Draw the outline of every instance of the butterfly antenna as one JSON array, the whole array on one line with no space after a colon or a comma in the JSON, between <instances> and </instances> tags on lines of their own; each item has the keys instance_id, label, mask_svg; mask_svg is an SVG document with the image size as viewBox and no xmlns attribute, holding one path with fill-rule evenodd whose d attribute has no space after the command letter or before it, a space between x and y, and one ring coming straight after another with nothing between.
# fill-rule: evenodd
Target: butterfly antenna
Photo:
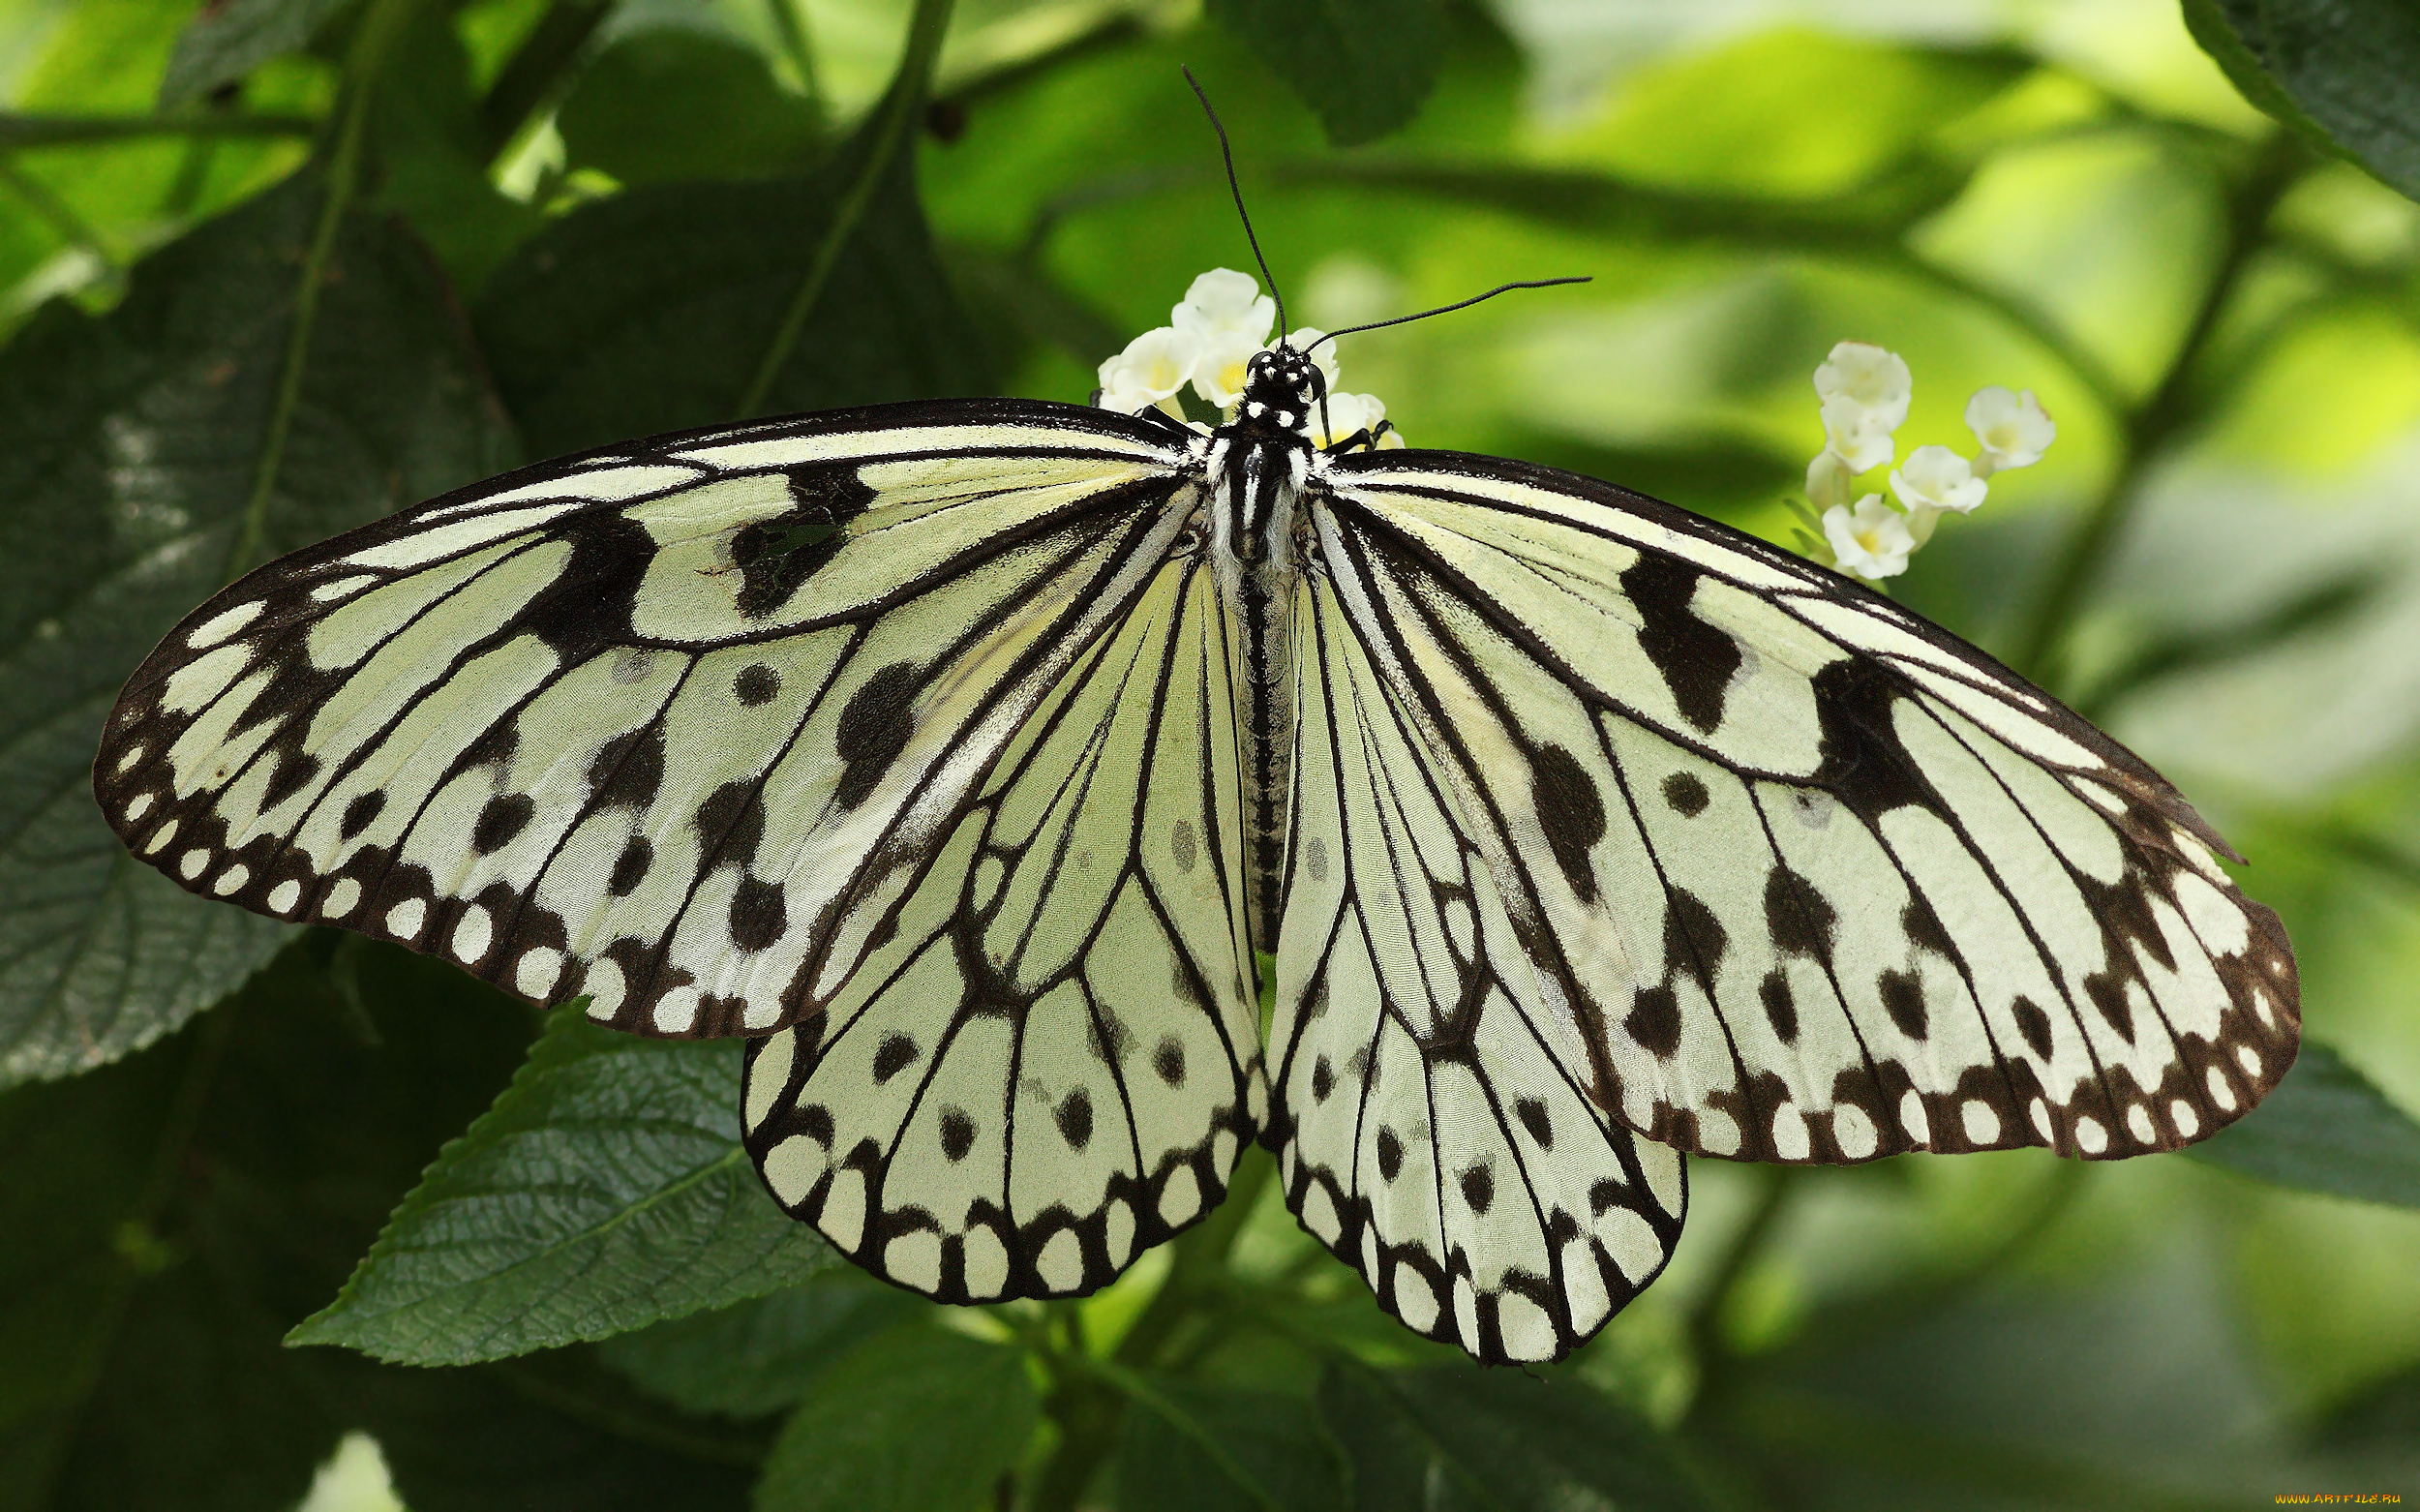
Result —
<instances>
[{"instance_id":1,"label":"butterfly antenna","mask_svg":"<svg viewBox=\"0 0 2420 1512\"><path fill-rule=\"evenodd\" d=\"M1280 342L1284 341L1287 329L1282 297L1256 239L1241 194L1227 134L1202 87L1188 67L1181 66L1181 72L1199 101L1219 139L1230 192L1255 257L1276 306Z\"/></svg>"},{"instance_id":2,"label":"butterfly antenna","mask_svg":"<svg viewBox=\"0 0 2420 1512\"><path fill-rule=\"evenodd\" d=\"M1305 349L1316 349L1316 346L1346 334L1352 334L1406 323L1470 307L1507 291L1587 283L1591 280L1586 276L1568 276L1549 279L1509 283L1464 300L1428 310L1327 333Z\"/></svg>"}]
</instances>

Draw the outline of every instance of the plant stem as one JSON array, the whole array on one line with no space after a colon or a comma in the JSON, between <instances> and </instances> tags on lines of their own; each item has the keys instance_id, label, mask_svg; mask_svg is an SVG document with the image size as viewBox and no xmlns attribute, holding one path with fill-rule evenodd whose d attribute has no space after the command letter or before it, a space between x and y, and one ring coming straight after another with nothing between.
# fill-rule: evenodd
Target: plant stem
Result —
<instances>
[{"instance_id":1,"label":"plant stem","mask_svg":"<svg viewBox=\"0 0 2420 1512\"><path fill-rule=\"evenodd\" d=\"M798 76L802 93L819 127L825 124L825 106L812 44L798 10L797 0L765 0L769 15L786 55Z\"/></svg>"},{"instance_id":2,"label":"plant stem","mask_svg":"<svg viewBox=\"0 0 2420 1512\"><path fill-rule=\"evenodd\" d=\"M1036 1477L1032 1512L1069 1512L1077 1505L1115 1445L1130 1394L1119 1387L1162 1360L1167 1344L1205 1313L1205 1297L1224 1276L1229 1252L1276 1168L1274 1159L1256 1146L1243 1152L1224 1202L1173 1243L1171 1267L1159 1291L1124 1336L1107 1363L1046 1353L1044 1358L1057 1383L1044 1404L1045 1412L1060 1427L1060 1444Z\"/></svg>"},{"instance_id":3,"label":"plant stem","mask_svg":"<svg viewBox=\"0 0 2420 1512\"><path fill-rule=\"evenodd\" d=\"M1730 1301L1773 1232L1801 1168L1769 1164L1752 1167L1760 1182L1753 1206L1730 1237L1726 1247L1684 1315L1683 1331L1700 1376L1691 1410L1717 1394L1715 1383L1732 1355L1720 1335Z\"/></svg>"},{"instance_id":4,"label":"plant stem","mask_svg":"<svg viewBox=\"0 0 2420 1512\"><path fill-rule=\"evenodd\" d=\"M541 1362L516 1359L494 1362L484 1368L497 1383L529 1403L618 1438L696 1461L753 1469L761 1466L768 1450L763 1437L741 1431L721 1433L710 1428L693 1428L665 1414L593 1394L550 1377Z\"/></svg>"},{"instance_id":5,"label":"plant stem","mask_svg":"<svg viewBox=\"0 0 2420 1512\"><path fill-rule=\"evenodd\" d=\"M607 0L555 0L502 68L480 106L481 125L489 161L494 161L519 138L530 118L561 92L568 75L611 8Z\"/></svg>"},{"instance_id":6,"label":"plant stem","mask_svg":"<svg viewBox=\"0 0 2420 1512\"><path fill-rule=\"evenodd\" d=\"M2192 321L2158 387L2125 420L2119 462L2102 493L2068 541L2044 588L2014 640L2011 667L2037 683L2049 681L2057 670L2049 663L2082 596L2103 567L2106 556L2140 498L2142 477L2151 462L2163 453L2197 414L2193 386L2202 359L2247 266L2265 244L2264 229L2273 210L2310 160L2307 150L2288 133L2280 130L2263 143L2229 203L2227 243Z\"/></svg>"},{"instance_id":7,"label":"plant stem","mask_svg":"<svg viewBox=\"0 0 2420 1512\"><path fill-rule=\"evenodd\" d=\"M354 35L345 65L343 92L337 110L335 134L328 150L319 216L303 261L278 387L240 526L221 576L231 581L256 560L264 541L268 503L274 492L303 384L322 289L326 285L340 230L358 188L363 140L378 75L389 46L418 0L375 0Z\"/></svg>"},{"instance_id":8,"label":"plant stem","mask_svg":"<svg viewBox=\"0 0 2420 1512\"><path fill-rule=\"evenodd\" d=\"M217 113L154 116L71 116L0 112L0 150L115 142L166 136L199 138L309 136L320 130L322 123L308 116L279 114Z\"/></svg>"},{"instance_id":9,"label":"plant stem","mask_svg":"<svg viewBox=\"0 0 2420 1512\"><path fill-rule=\"evenodd\" d=\"M0 182L16 195L69 243L84 251L107 268L117 269L125 258L106 237L45 182L25 172L20 166L8 157L0 156Z\"/></svg>"},{"instance_id":10,"label":"plant stem","mask_svg":"<svg viewBox=\"0 0 2420 1512\"><path fill-rule=\"evenodd\" d=\"M162 1117L142 1187L119 1226L120 1250L108 1263L109 1290L83 1335L67 1377L71 1383L61 1396L65 1411L80 1417L100 1384L127 1309L146 1271L124 1252L129 1242L154 1242L161 1223L175 1196L235 1022L239 999L225 1003L196 1025L166 1110ZM47 1488L63 1470L74 1433L63 1432L32 1449L33 1467L28 1480L36 1491L32 1505L48 1504Z\"/></svg>"},{"instance_id":11,"label":"plant stem","mask_svg":"<svg viewBox=\"0 0 2420 1512\"><path fill-rule=\"evenodd\" d=\"M910 21L906 50L891 87L860 136L864 151L854 177L833 209L832 217L733 417L745 420L759 413L779 375L789 361L843 251L858 228L918 121L954 0L918 0Z\"/></svg>"}]
</instances>

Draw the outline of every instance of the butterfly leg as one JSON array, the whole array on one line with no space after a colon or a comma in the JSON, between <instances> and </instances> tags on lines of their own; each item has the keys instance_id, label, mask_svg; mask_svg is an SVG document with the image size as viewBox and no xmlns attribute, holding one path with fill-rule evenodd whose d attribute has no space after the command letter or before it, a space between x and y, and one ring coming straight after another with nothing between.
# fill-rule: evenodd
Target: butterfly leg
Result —
<instances>
[{"instance_id":1,"label":"butterfly leg","mask_svg":"<svg viewBox=\"0 0 2420 1512\"><path fill-rule=\"evenodd\" d=\"M1381 420L1376 428L1364 428L1325 448L1325 454L1333 456L1346 454L1358 449L1376 449L1379 438L1396 430L1391 421Z\"/></svg>"}]
</instances>

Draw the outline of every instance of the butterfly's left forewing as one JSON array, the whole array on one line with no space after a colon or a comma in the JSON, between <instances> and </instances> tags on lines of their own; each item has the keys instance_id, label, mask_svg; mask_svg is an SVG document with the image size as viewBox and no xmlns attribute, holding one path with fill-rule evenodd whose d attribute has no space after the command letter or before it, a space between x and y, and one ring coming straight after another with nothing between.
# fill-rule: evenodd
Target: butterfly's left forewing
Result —
<instances>
[{"instance_id":1,"label":"butterfly's left forewing","mask_svg":"<svg viewBox=\"0 0 2420 1512\"><path fill-rule=\"evenodd\" d=\"M1014 402L957 402L832 413L646 442L528 469L436 500L258 569L188 617L127 684L95 765L96 796L129 847L191 890L290 921L337 923L446 956L537 1003L589 995L592 1014L626 1030L674 1035L769 1031L829 1000L874 944L868 931L949 835L992 763L1073 663L1146 589L1183 528L1181 453L1141 424L1098 410Z\"/></svg>"}]
</instances>

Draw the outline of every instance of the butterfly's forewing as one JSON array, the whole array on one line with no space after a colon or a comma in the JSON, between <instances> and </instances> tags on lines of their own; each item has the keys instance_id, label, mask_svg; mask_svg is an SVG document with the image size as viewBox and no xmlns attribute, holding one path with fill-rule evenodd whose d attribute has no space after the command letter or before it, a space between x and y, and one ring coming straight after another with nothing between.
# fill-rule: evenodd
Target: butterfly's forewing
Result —
<instances>
[{"instance_id":1,"label":"butterfly's forewing","mask_svg":"<svg viewBox=\"0 0 2420 1512\"><path fill-rule=\"evenodd\" d=\"M1465 822L1496 865L1517 943L1550 991L1576 990L1558 1064L1637 1131L1701 1154L1795 1163L2042 1144L2072 1156L2112 1157L2179 1146L2241 1116L2284 1075L2299 1041L2294 961L2275 915L2241 895L2213 857L2218 836L2141 761L1980 653L1860 587L1698 518L1597 482L1495 459L1395 451L1340 460L1321 529L1329 574L1366 598L1353 624L1403 671L1399 697L1421 713L1442 769L1485 808Z\"/></svg>"},{"instance_id":2,"label":"butterfly's forewing","mask_svg":"<svg viewBox=\"0 0 2420 1512\"><path fill-rule=\"evenodd\" d=\"M1681 1227L1685 1181L1677 1151L1639 1139L1592 1099L1588 1050L1517 933L1487 852L1487 800L1453 774L1424 713L1407 705L1395 648L1364 633L1351 580L1332 572L1311 575L1297 600L1296 782L1272 1043L1276 1140L1289 1202L1309 1229L1364 1275L1383 1306L1412 1328L1494 1362L1556 1359L1591 1334L1662 1269Z\"/></svg>"},{"instance_id":3,"label":"butterfly's forewing","mask_svg":"<svg viewBox=\"0 0 2420 1512\"><path fill-rule=\"evenodd\" d=\"M676 1035L767 1031L827 1001L873 944L868 931L950 833L984 772L1081 650L1145 589L1179 530L1177 451L1131 418L1067 406L965 402L888 407L647 441L529 469L448 496L260 568L196 612L137 670L109 721L94 777L101 805L131 849L192 890L288 920L335 923L444 955L537 1003L590 994L592 1014L626 1030Z\"/></svg>"},{"instance_id":4,"label":"butterfly's forewing","mask_svg":"<svg viewBox=\"0 0 2420 1512\"><path fill-rule=\"evenodd\" d=\"M1215 1203L1266 1111L1252 965L1245 949L1231 648L1212 571L1195 554L1168 559L1112 630L1087 650L1029 720L901 904L871 919L873 952L829 1008L751 1048L745 1109L748 1144L778 1199L871 1270L951 1302L1087 1293Z\"/></svg>"}]
</instances>

